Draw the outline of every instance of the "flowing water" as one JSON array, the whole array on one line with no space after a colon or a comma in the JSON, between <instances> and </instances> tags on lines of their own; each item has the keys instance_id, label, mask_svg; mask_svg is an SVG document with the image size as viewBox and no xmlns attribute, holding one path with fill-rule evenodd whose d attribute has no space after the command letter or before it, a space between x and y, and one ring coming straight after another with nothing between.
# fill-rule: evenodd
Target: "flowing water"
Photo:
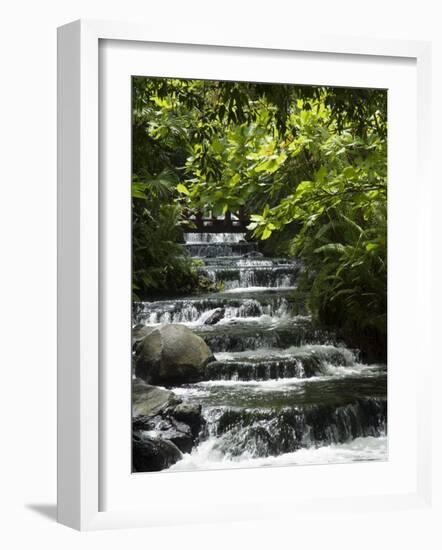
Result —
<instances>
[{"instance_id":1,"label":"flowing water","mask_svg":"<svg viewBox=\"0 0 442 550\"><path fill-rule=\"evenodd\" d=\"M315 328L308 315L294 315L293 310L293 294L300 268L297 262L281 258L268 258L260 255L255 244L246 242L243 234L207 234L186 234L186 246L190 254L204 261L203 273L211 280L224 285L223 292L184 298L138 303L134 310L134 321L141 324L184 323L204 339L214 353L216 361L206 366L206 381L172 389L183 400L201 404L205 423L198 446L169 470L209 469L274 465L330 463L387 459L387 374L385 365L365 365L360 363L356 353L336 341L333 335ZM216 310L224 316L215 324L206 324Z\"/></svg>"}]
</instances>

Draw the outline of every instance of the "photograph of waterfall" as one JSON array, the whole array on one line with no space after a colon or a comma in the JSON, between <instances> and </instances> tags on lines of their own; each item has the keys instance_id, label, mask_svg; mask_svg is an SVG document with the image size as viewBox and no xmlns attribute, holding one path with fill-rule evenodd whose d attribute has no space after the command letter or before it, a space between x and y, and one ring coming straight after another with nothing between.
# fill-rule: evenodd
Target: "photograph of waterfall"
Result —
<instances>
[{"instance_id":1,"label":"photograph of waterfall","mask_svg":"<svg viewBox=\"0 0 442 550\"><path fill-rule=\"evenodd\" d=\"M132 472L180 471L388 460L387 417L387 90L149 77L132 77Z\"/></svg>"}]
</instances>

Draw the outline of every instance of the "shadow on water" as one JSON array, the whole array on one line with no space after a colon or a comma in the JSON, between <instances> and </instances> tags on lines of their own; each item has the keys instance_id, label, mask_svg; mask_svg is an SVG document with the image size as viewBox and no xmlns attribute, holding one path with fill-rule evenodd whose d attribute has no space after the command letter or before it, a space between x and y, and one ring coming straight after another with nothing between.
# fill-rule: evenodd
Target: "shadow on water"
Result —
<instances>
[{"instance_id":1,"label":"shadow on water","mask_svg":"<svg viewBox=\"0 0 442 550\"><path fill-rule=\"evenodd\" d=\"M57 508L56 504L26 504L25 507L30 510L52 521L56 521L57 517Z\"/></svg>"}]
</instances>

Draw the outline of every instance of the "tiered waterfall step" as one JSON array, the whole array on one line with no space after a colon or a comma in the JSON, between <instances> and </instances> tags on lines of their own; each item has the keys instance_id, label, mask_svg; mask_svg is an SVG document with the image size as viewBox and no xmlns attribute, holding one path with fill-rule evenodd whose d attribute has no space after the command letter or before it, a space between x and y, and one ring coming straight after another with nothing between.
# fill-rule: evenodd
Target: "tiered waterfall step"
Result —
<instances>
[{"instance_id":1,"label":"tiered waterfall step","mask_svg":"<svg viewBox=\"0 0 442 550\"><path fill-rule=\"evenodd\" d=\"M221 384L208 382L189 387L187 400L202 403L205 412L206 428L205 438L216 438L215 450L228 458L245 455L252 457L275 456L302 448L346 442L358 437L378 437L386 434L387 424L386 373L370 376L345 376L341 378L319 378L307 379L302 382L278 381Z\"/></svg>"},{"instance_id":2,"label":"tiered waterfall step","mask_svg":"<svg viewBox=\"0 0 442 550\"><path fill-rule=\"evenodd\" d=\"M308 378L323 375L337 374L333 367L343 367L346 372L348 367L354 367L353 372L359 374L361 369L355 367L355 355L345 347L337 347L328 345L307 345L309 346L293 347L286 349L264 349L253 351L217 353L215 362L209 363L206 367L206 378L210 380L234 380L249 381L254 380L258 381L285 378Z\"/></svg>"},{"instance_id":3,"label":"tiered waterfall step","mask_svg":"<svg viewBox=\"0 0 442 550\"><path fill-rule=\"evenodd\" d=\"M278 318L264 317L226 320L213 326L201 325L194 327L194 332L201 336L214 353L221 352L238 352L263 348L287 348L293 346L301 346L307 344L335 344L335 339L333 335L325 331L316 328L309 317L301 316L287 317Z\"/></svg>"},{"instance_id":4,"label":"tiered waterfall step","mask_svg":"<svg viewBox=\"0 0 442 550\"><path fill-rule=\"evenodd\" d=\"M181 462L191 464L194 459L204 467L215 462L222 468L237 461L246 461L263 457L273 463L275 457L303 449L346 443L358 438L385 439L387 424L387 378L385 365L360 365L356 353L339 344L333 334L317 329L308 315L296 315L294 291L300 271L299 263L283 258L265 258L259 251L256 243L247 242L244 234L185 234L186 247L190 255L202 259L201 271L213 281L224 285L224 292L134 304L133 314L134 324L133 337L135 342L141 339L149 326L172 323L185 324L205 340L216 358L205 367L205 381L174 387L173 392L183 399L185 404L202 406L204 421L198 447ZM359 456L367 456L365 451Z\"/></svg>"},{"instance_id":5,"label":"tiered waterfall step","mask_svg":"<svg viewBox=\"0 0 442 550\"><path fill-rule=\"evenodd\" d=\"M293 289L263 289L252 291L248 289L241 289L237 292L226 292L166 300L161 300L149 302L141 302L134 304L133 318L136 324L181 323L198 323L203 324L206 317L215 309L224 308L225 312L224 316L226 319L263 316L279 317L291 311L293 300Z\"/></svg>"},{"instance_id":6,"label":"tiered waterfall step","mask_svg":"<svg viewBox=\"0 0 442 550\"><path fill-rule=\"evenodd\" d=\"M223 284L225 289L257 287L268 288L289 288L294 286L299 272L299 267L298 263L280 259L257 259L217 258L216 261L205 261L206 265L200 272L214 282Z\"/></svg>"}]
</instances>

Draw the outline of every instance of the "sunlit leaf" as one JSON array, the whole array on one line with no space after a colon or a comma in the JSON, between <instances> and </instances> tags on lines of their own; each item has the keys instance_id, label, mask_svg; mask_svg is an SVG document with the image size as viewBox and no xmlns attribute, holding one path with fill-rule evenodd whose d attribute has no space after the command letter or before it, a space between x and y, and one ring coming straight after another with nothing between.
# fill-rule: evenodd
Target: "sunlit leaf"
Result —
<instances>
[{"instance_id":1,"label":"sunlit leaf","mask_svg":"<svg viewBox=\"0 0 442 550\"><path fill-rule=\"evenodd\" d=\"M190 192L185 185L180 183L180 184L177 185L177 190L181 193L186 195L190 195Z\"/></svg>"}]
</instances>

